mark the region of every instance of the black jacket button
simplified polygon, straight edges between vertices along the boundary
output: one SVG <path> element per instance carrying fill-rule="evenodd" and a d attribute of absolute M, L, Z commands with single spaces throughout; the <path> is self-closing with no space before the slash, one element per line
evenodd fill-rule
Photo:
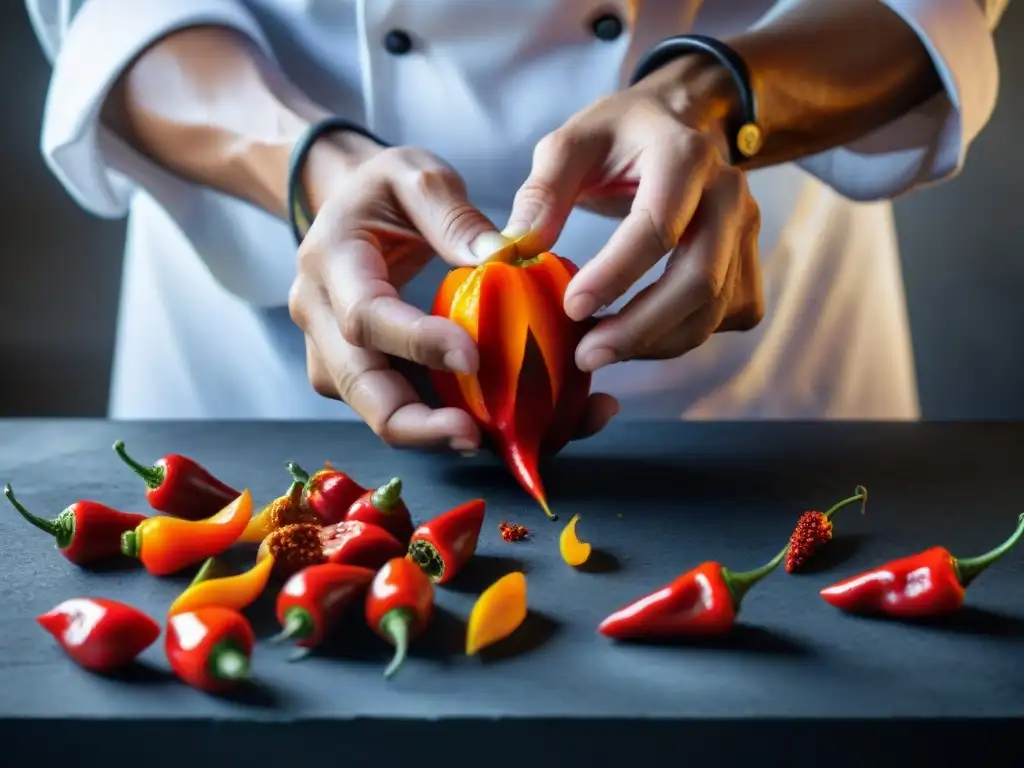
<path fill-rule="evenodd" d="M 409 52 L 413 46 L 412 40 L 408 33 L 399 29 L 395 29 L 388 32 L 383 41 L 384 48 L 390 53 L 394 55 L 403 55 Z"/>
<path fill-rule="evenodd" d="M 612 13 L 608 13 L 598 17 L 593 21 L 591 26 L 594 34 L 600 40 L 609 42 L 615 40 L 622 34 L 624 27 L 622 20 L 616 15 Z"/>

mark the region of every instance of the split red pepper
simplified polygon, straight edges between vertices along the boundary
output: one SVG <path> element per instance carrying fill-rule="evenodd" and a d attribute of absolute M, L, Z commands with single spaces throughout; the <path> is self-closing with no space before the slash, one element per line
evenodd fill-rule
<path fill-rule="evenodd" d="M 152 618 L 132 607 L 121 602 L 100 598 L 74 598 L 63 602 L 37 618 L 38 623 L 56 639 L 68 656 L 85 669 L 99 673 L 111 672 L 128 665 L 160 636 L 160 627 Z"/>
<path fill-rule="evenodd" d="M 211 517 L 239 496 L 240 492 L 223 483 L 195 461 L 185 456 L 174 454 L 166 455 L 151 466 L 142 465 L 128 455 L 123 441 L 116 441 L 112 448 L 123 461 L 143 479 L 147 486 L 146 498 L 152 508 L 165 514 L 188 520 L 201 520 Z"/>
<path fill-rule="evenodd" d="M 378 526 L 358 521 L 345 521 L 320 528 L 319 535 L 324 559 L 329 563 L 357 566 L 377 570 L 389 560 L 406 555 L 406 547 L 387 531 Z"/>
<path fill-rule="evenodd" d="M 833 524 L 831 519 L 836 512 L 854 502 L 860 501 L 862 512 L 867 500 L 867 489 L 858 485 L 854 495 L 837 503 L 825 512 L 813 511 L 804 512 L 799 519 L 790 539 L 790 545 L 785 562 L 785 570 L 791 573 L 802 569 L 820 548 L 833 539 Z"/>
<path fill-rule="evenodd" d="M 1012 549 L 1024 535 L 1024 513 L 1012 535 L 1000 545 L 987 553 L 973 558 L 955 558 L 945 547 L 933 547 L 915 555 L 892 561 L 867 572 L 848 578 L 820 591 L 820 595 L 828 604 L 845 611 L 855 613 L 875 613 L 903 619 L 913 619 L 940 616 L 957 610 L 963 605 L 967 588 L 982 572 Z"/>
<path fill-rule="evenodd" d="M 247 619 L 236 611 L 216 605 L 169 616 L 165 641 L 165 653 L 172 669 L 179 679 L 196 689 L 218 694 L 230 689 L 248 676 L 254 639 L 254 633 Z"/>
<path fill-rule="evenodd" d="M 121 555 L 121 536 L 126 531 L 132 530 L 147 519 L 145 515 L 122 512 L 92 501 L 78 501 L 64 509 L 55 519 L 49 520 L 33 515 L 17 500 L 10 485 L 4 485 L 4 494 L 21 516 L 34 526 L 55 538 L 57 548 L 66 559 L 77 565 L 84 566 Z"/>
<path fill-rule="evenodd" d="M 459 573 L 475 552 L 485 515 L 486 505 L 484 499 L 475 499 L 459 506 L 422 525 L 414 532 L 409 546 L 408 555 L 434 583 L 447 583 Z"/>
<path fill-rule="evenodd" d="M 399 671 L 407 655 L 410 644 L 426 629 L 433 615 L 434 603 L 434 591 L 432 583 L 418 566 L 405 557 L 392 559 L 378 572 L 370 586 L 365 605 L 366 623 L 384 639 L 395 647 L 394 657 L 384 673 L 385 679 L 390 679 Z"/>
<path fill-rule="evenodd" d="M 745 572 L 734 572 L 716 562 L 706 562 L 682 575 L 669 584 L 616 611 L 601 622 L 598 629 L 601 634 L 619 640 L 645 639 L 663 639 L 692 636 L 700 637 L 719 636 L 729 633 L 733 627 L 743 599 L 748 590 L 778 567 L 788 551 L 788 546 L 761 568 Z"/>
<path fill-rule="evenodd" d="M 310 476 L 304 469 L 294 462 L 290 462 L 285 466 L 294 480 L 303 484 L 303 501 L 318 517 L 322 525 L 329 525 L 342 521 L 352 504 L 368 490 L 358 484 L 347 474 L 337 470 L 329 465 Z"/>
<path fill-rule="evenodd" d="M 276 604 L 276 617 L 282 627 L 281 633 L 274 638 L 273 642 L 295 641 L 298 646 L 308 649 L 321 644 L 330 630 L 343 616 L 357 599 L 363 598 L 375 575 L 375 570 L 356 566 L 326 563 L 306 568 L 291 576 L 279 592 Z"/>
<path fill-rule="evenodd" d="M 356 521 L 376 525 L 387 531 L 404 545 L 408 544 L 414 528 L 410 513 L 401 496 L 403 482 L 398 478 L 393 478 L 377 489 L 366 491 L 351 505 L 345 516 L 345 521 Z"/>

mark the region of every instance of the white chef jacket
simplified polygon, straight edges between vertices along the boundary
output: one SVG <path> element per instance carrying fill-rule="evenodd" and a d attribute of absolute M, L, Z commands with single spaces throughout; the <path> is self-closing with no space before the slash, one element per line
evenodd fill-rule
<path fill-rule="evenodd" d="M 501 228 L 506 223 L 514 193 L 528 174 L 536 141 L 593 101 L 624 86 L 640 53 L 662 38 L 691 31 L 723 37 L 753 27 L 803 0 L 429 0 L 26 0 L 34 29 L 53 66 L 42 133 L 42 152 L 51 170 L 80 205 L 101 218 L 129 217 L 109 415 L 116 418 L 354 419 L 348 407 L 315 395 L 306 378 L 303 338 L 287 317 L 286 300 L 295 269 L 295 247 L 285 224 L 250 204 L 177 178 L 142 158 L 98 123 L 102 102 L 117 77 L 140 51 L 175 29 L 212 23 L 239 31 L 280 65 L 294 83 L 331 112 L 356 120 L 392 144 L 424 146 L 450 163 L 466 178 L 471 198 Z M 941 75 L 945 93 L 859 141 L 798 162 L 749 173 L 750 185 L 763 213 L 760 245 L 766 304 L 766 319 L 753 331 L 720 335 L 678 360 L 616 364 L 596 373 L 593 388 L 619 396 L 626 416 L 685 418 L 835 418 L 912 419 L 919 416 L 913 358 L 890 199 L 955 174 L 993 109 L 999 87 L 992 33 L 1008 0 L 883 0 L 922 38 Z M 581 264 L 598 252 L 618 222 L 577 210 L 554 249 Z M 409 301 L 426 308 L 445 268 L 439 260 L 403 290 Z M 414 46 L 405 54 L 390 53 L 383 41 L 392 30 L 406 31 Z M 610 14 L 621 22 L 621 35 L 597 35 L 593 20 Z"/>

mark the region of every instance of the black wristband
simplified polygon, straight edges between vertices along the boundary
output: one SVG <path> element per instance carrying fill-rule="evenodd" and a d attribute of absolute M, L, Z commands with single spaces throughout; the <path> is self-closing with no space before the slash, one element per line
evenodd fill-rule
<path fill-rule="evenodd" d="M 763 133 L 757 122 L 756 98 L 751 84 L 749 69 L 741 57 L 729 46 L 716 39 L 700 35 L 682 35 L 663 40 L 652 47 L 640 57 L 630 81 L 631 86 L 670 62 L 689 54 L 700 53 L 710 56 L 728 71 L 739 93 L 741 114 L 735 125 L 729 127 L 731 162 L 735 164 L 758 153 L 763 145 Z"/>
<path fill-rule="evenodd" d="M 313 145 L 321 138 L 331 133 L 346 131 L 359 134 L 385 147 L 389 145 L 363 127 L 346 119 L 336 117 L 325 119 L 310 126 L 297 141 L 292 150 L 290 157 L 287 184 L 287 201 L 290 227 L 297 244 L 301 244 L 304 237 L 304 230 L 308 230 L 314 218 L 309 209 L 308 201 L 305 194 L 302 177 L 306 159 Z"/>

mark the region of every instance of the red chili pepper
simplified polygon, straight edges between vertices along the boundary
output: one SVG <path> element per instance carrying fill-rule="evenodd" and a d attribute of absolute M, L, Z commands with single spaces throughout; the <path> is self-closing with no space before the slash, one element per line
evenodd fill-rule
<path fill-rule="evenodd" d="M 817 511 L 805 511 L 799 519 L 790 539 L 790 546 L 785 562 L 785 570 L 791 573 L 804 567 L 818 550 L 833 539 L 833 525 L 831 518 L 839 510 L 856 501 L 861 501 L 862 513 L 867 500 L 867 489 L 858 485 L 854 495 L 836 504 L 824 513 Z"/>
<path fill-rule="evenodd" d="M 210 606 L 193 611 L 176 614 L 168 618 L 165 646 L 166 655 L 173 671 L 184 682 L 198 689 L 213 693 L 226 691 L 248 676 L 254 637 L 252 627 L 243 615 L 234 610 L 217 606 Z"/>
<path fill-rule="evenodd" d="M 368 490 L 351 505 L 345 516 L 345 520 L 362 522 L 377 525 L 389 532 L 405 546 L 409 541 L 414 529 L 410 513 L 401 497 L 402 481 L 398 478 L 393 478 L 384 485 L 374 490 Z"/>
<path fill-rule="evenodd" d="M 126 531 L 133 530 L 146 519 L 145 515 L 122 512 L 91 501 L 78 501 L 67 507 L 52 521 L 33 515 L 17 500 L 10 485 L 4 485 L 4 494 L 17 511 L 31 524 L 55 538 L 57 548 L 67 560 L 81 566 L 92 564 L 102 560 L 121 555 L 121 536 Z"/>
<path fill-rule="evenodd" d="M 669 584 L 620 609 L 606 618 L 598 627 L 599 633 L 615 639 L 667 638 L 693 636 L 720 636 L 730 632 L 735 623 L 743 598 L 749 589 L 774 570 L 783 561 L 789 545 L 760 569 L 736 573 L 715 562 L 706 562 L 680 576 Z"/>
<path fill-rule="evenodd" d="M 356 566 L 327 563 L 308 567 L 290 577 L 279 592 L 276 604 L 276 616 L 283 629 L 272 642 L 294 641 L 302 648 L 312 648 L 322 643 L 327 633 L 349 609 L 354 601 L 364 596 L 375 575 L 375 570 Z"/>
<path fill-rule="evenodd" d="M 188 520 L 201 520 L 212 516 L 239 496 L 240 492 L 223 483 L 192 459 L 176 454 L 166 455 L 151 466 L 142 465 L 127 455 L 123 441 L 116 441 L 113 448 L 120 458 L 144 480 L 147 486 L 146 499 L 153 509 L 172 516 Z"/>
<path fill-rule="evenodd" d="M 956 558 L 944 547 L 933 547 L 915 555 L 895 560 L 861 574 L 848 578 L 820 591 L 820 595 L 829 604 L 844 611 L 856 613 L 875 613 L 897 618 L 911 619 L 937 616 L 955 611 L 963 605 L 966 589 L 981 573 L 1013 548 L 1024 534 L 1024 514 L 1022 514 L 1014 533 L 999 546 L 985 554 L 972 558 Z"/>
<path fill-rule="evenodd" d="M 394 657 L 384 673 L 385 679 L 389 679 L 399 671 L 407 655 L 409 646 L 426 628 L 433 616 L 434 598 L 433 585 L 417 565 L 403 557 L 390 560 L 376 575 L 370 587 L 365 606 L 367 624 L 383 638 L 395 647 Z"/>
<path fill-rule="evenodd" d="M 409 556 L 434 583 L 447 583 L 459 573 L 475 552 L 485 515 L 486 505 L 484 499 L 475 499 L 446 512 L 421 526 L 414 532 L 408 550 Z"/>
<path fill-rule="evenodd" d="M 311 476 L 295 462 L 289 462 L 286 466 L 288 471 L 296 482 L 300 482 L 304 484 L 303 498 L 307 506 L 316 513 L 323 525 L 329 525 L 342 521 L 352 504 L 367 491 L 347 474 L 337 470 L 330 466 L 316 472 Z"/>
<path fill-rule="evenodd" d="M 74 598 L 61 603 L 37 619 L 38 623 L 57 640 L 63 649 L 77 664 L 90 671 L 101 673 L 113 671 L 130 663 L 160 636 L 160 627 L 152 618 L 130 606 L 116 601 L 100 598 Z"/>
<path fill-rule="evenodd" d="M 358 566 L 377 570 L 389 560 L 406 555 L 406 547 L 387 531 L 376 525 L 355 521 L 345 521 L 320 528 L 319 534 L 323 556 L 330 563 Z"/>

